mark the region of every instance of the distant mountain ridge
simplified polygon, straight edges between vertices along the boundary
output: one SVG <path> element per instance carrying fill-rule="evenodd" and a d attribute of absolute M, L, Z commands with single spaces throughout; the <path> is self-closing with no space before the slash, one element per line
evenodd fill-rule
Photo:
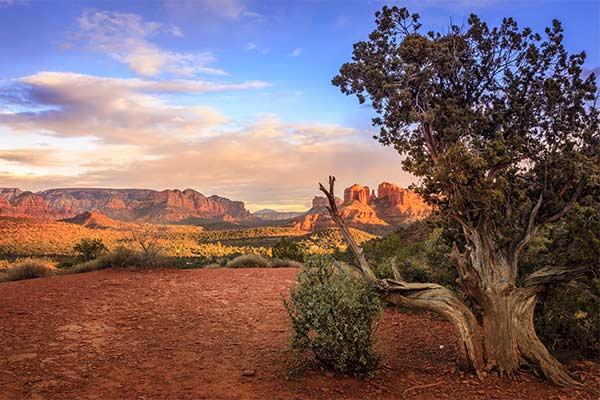
<path fill-rule="evenodd" d="M 194 218 L 221 221 L 237 221 L 251 219 L 252 217 L 242 201 L 235 201 L 215 195 L 208 197 L 190 188 L 182 191 L 176 189 L 159 191 L 146 189 L 125 189 L 71 188 L 51 189 L 34 193 L 14 188 L 2 188 L 0 192 L 0 215 L 17 216 L 26 216 L 44 219 L 67 219 L 86 212 L 97 211 L 115 220 L 155 223 L 172 223 Z"/>
<path fill-rule="evenodd" d="M 35 193 L 14 188 L 0 188 L 0 216 L 31 217 L 41 219 L 62 220 L 99 227 L 114 225 L 117 221 L 174 224 L 204 225 L 208 224 L 255 225 L 290 225 L 299 230 L 314 231 L 335 226 L 326 209 L 327 201 L 325 197 L 315 196 L 312 202 L 312 208 L 306 212 L 282 212 L 266 209 L 251 213 L 245 208 L 244 202 L 231 200 L 217 195 L 207 197 L 192 189 L 159 191 L 146 189 L 70 188 L 49 189 Z M 415 191 L 401 188 L 386 181 L 377 187 L 377 193 L 366 186 L 355 184 L 345 189 L 343 199 L 338 199 L 339 211 L 350 226 L 378 233 L 397 225 L 421 219 L 429 215 L 431 209 Z"/>
<path fill-rule="evenodd" d="M 278 221 L 292 219 L 304 214 L 304 212 L 286 212 L 278 211 L 270 209 L 263 209 L 253 213 L 254 216 L 264 221 Z"/>

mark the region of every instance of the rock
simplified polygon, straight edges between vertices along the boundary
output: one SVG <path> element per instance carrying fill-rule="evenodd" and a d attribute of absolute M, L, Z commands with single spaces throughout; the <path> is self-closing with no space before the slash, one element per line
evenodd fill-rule
<path fill-rule="evenodd" d="M 243 370 L 241 374 L 242 377 L 254 377 L 255 375 L 255 370 L 249 369 L 245 369 L 247 370 Z"/>
<path fill-rule="evenodd" d="M 4 202 L 0 202 L 0 215 L 15 215 L 49 219 L 58 219 L 71 218 L 86 212 L 98 212 L 115 220 L 157 223 L 169 223 L 197 219 L 207 219 L 219 221 L 241 221 L 253 218 L 242 201 L 234 201 L 215 195 L 207 197 L 192 189 L 159 191 L 143 189 L 67 189 L 51 189 L 36 193 L 22 192 L 18 189 L 0 189 L 1 198 L 10 202 L 10 209 Z"/>
<path fill-rule="evenodd" d="M 362 204 L 367 204 L 371 198 L 371 193 L 370 189 L 366 186 L 364 187 L 358 184 L 354 184 L 344 190 L 344 204 L 350 204 L 355 201 Z"/>
<path fill-rule="evenodd" d="M 402 188 L 387 182 L 383 182 L 378 187 L 378 195 L 367 186 L 362 186 L 358 184 L 354 184 L 344 190 L 344 201 L 338 200 L 338 207 L 343 218 L 350 226 L 379 233 L 381 229 L 389 225 L 396 225 L 415 221 L 423 218 L 430 214 L 431 209 L 418 194 L 411 190 Z M 303 215 L 291 221 L 292 226 L 296 229 L 308 231 L 313 231 L 335 226 L 327 211 L 328 202 L 326 197 L 320 196 L 315 196 L 312 201 L 313 207 Z"/>

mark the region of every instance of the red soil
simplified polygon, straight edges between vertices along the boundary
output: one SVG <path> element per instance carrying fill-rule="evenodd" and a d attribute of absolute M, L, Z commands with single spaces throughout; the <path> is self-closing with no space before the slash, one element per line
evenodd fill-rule
<path fill-rule="evenodd" d="M 85 274 L 0 284 L 0 399 L 510 399 L 597 399 L 600 392 L 600 366 L 590 363 L 571 364 L 571 371 L 585 383 L 583 388 L 556 388 L 526 373 L 511 382 L 492 376 L 482 382 L 454 371 L 456 355 L 455 341 L 451 326 L 427 315 L 386 311 L 378 331 L 378 351 L 384 355 L 382 366 L 374 380 L 337 377 L 318 371 L 309 372 L 300 380 L 287 379 L 292 357 L 284 352 L 290 334 L 281 300 L 295 280 L 296 269 L 230 269 L 218 270 L 128 272 L 110 270 Z M 246 370 L 254 371 L 254 376 L 242 376 Z"/>

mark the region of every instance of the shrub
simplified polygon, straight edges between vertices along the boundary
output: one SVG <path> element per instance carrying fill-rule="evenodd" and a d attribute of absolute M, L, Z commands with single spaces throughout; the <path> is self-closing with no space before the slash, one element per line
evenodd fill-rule
<path fill-rule="evenodd" d="M 373 324 L 381 313 L 383 308 L 382 300 L 372 287 L 361 279 L 335 267 L 332 259 L 324 256 L 310 257 L 298 276 L 299 284 L 291 289 L 289 301 L 283 301 L 289 314 L 293 332 L 290 348 L 302 357 L 307 351 L 312 353 L 315 359 L 325 367 L 339 374 L 344 373 L 362 375 L 370 375 L 376 366 L 378 359 L 372 348 L 372 340 Z"/>
<path fill-rule="evenodd" d="M 286 259 L 273 259 L 271 263 L 272 268 L 302 268 L 303 264 L 300 262 L 292 260 Z"/>
<path fill-rule="evenodd" d="M 102 239 L 94 239 L 84 238 L 73 247 L 77 255 L 77 258 L 83 262 L 89 261 L 97 258 L 108 251 L 107 247 L 103 243 Z"/>
<path fill-rule="evenodd" d="M 539 337 L 552 353 L 564 360 L 581 356 L 594 357 L 600 355 L 600 303 L 600 278 L 589 277 L 584 281 L 565 282 L 549 288 L 547 292 L 541 297 L 535 316 L 535 324 Z"/>
<path fill-rule="evenodd" d="M 117 267 L 115 268 L 133 267 L 142 266 L 142 257 L 141 253 L 135 251 L 129 248 L 122 246 L 118 246 L 111 251 L 102 256 L 97 259 L 100 268 L 104 268 Z"/>
<path fill-rule="evenodd" d="M 94 271 L 109 267 L 105 264 L 101 264 L 98 260 L 91 260 L 85 262 L 74 265 L 69 268 L 63 270 L 63 273 L 70 274 L 82 273 Z"/>
<path fill-rule="evenodd" d="M 271 267 L 270 262 L 265 258 L 259 255 L 253 254 L 247 254 L 236 257 L 228 262 L 226 265 L 227 268 L 266 268 Z"/>
<path fill-rule="evenodd" d="M 26 258 L 17 260 L 14 265 L 6 270 L 6 275 L 3 279 L 10 281 L 14 281 L 38 278 L 47 277 L 54 274 L 55 267 L 52 261 L 47 259 Z"/>
<path fill-rule="evenodd" d="M 272 254 L 273 258 L 285 259 L 300 262 L 304 262 L 304 252 L 301 246 L 295 241 L 284 237 L 272 247 Z"/>

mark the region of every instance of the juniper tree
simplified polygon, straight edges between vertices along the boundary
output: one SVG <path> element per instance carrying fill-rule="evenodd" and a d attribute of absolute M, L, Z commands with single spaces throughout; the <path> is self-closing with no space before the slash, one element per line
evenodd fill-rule
<path fill-rule="evenodd" d="M 352 61 L 343 65 L 333 82 L 344 94 L 356 96 L 360 103 L 369 103 L 376 113 L 373 124 L 380 129 L 376 137 L 383 145 L 392 146 L 403 156 L 402 167 L 419 178 L 418 191 L 441 214 L 460 225 L 463 239 L 454 244 L 450 257 L 458 272 L 460 288 L 469 299 L 469 307 L 450 290 L 436 284 L 408 283 L 401 280 L 378 280 L 345 226 L 333 198 L 333 177 L 329 189 L 320 186 L 330 199 L 330 213 L 343 231 L 364 276 L 384 292 L 388 301 L 439 312 L 453 322 L 459 334 L 464 365 L 479 373 L 493 369 L 508 377 L 525 365 L 532 366 L 556 384 L 571 384 L 575 382 L 538 339 L 532 324 L 537 295 L 551 282 L 574 278 L 583 269 L 572 265 L 546 267 L 523 276 L 518 260 L 542 227 L 562 219 L 586 193 L 598 187 L 600 159 L 599 117 L 596 106 L 597 90 L 594 75 L 585 76 L 583 68 L 586 53 L 568 54 L 564 47 L 561 23 L 555 20 L 542 37 L 528 28 L 520 29 L 512 18 L 505 18 L 499 26 L 492 28 L 472 14 L 465 27 L 451 25 L 445 33 L 421 32 L 419 16 L 399 7 L 384 7 L 376 16 L 376 27 L 367 40 L 354 44 Z"/>

